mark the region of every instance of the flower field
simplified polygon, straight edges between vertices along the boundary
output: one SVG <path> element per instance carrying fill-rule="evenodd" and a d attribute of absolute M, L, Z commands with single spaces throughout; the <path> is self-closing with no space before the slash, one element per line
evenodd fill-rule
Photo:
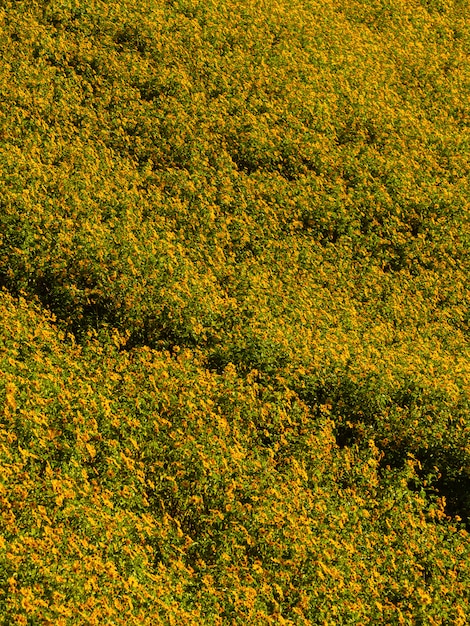
<path fill-rule="evenodd" d="M 470 10 L 467 0 L 26 0 L 0 0 L 0 613 L 0 626 L 227 626 L 464 625 L 470 622 Z"/>

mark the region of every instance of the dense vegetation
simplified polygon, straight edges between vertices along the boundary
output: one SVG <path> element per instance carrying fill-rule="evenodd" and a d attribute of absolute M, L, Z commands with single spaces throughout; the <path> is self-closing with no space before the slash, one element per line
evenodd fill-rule
<path fill-rule="evenodd" d="M 470 16 L 466 0 L 0 0 L 0 403 L 0 623 L 6 625 L 209 625 L 466 624 L 470 618 Z"/>

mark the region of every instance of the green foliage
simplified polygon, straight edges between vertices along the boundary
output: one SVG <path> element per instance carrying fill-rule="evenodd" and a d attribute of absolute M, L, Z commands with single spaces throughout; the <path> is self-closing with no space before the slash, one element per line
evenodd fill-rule
<path fill-rule="evenodd" d="M 470 614 L 470 467 L 469 126 L 468 122 L 470 25 L 465 3 L 458 0 L 261 0 L 255 1 L 135 0 L 1 0 L 0 5 L 0 363 L 0 624 L 148 624 L 155 625 L 466 624 Z"/>

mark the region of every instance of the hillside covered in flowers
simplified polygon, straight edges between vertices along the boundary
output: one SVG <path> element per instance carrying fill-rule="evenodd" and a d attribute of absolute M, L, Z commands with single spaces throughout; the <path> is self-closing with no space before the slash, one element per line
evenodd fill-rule
<path fill-rule="evenodd" d="M 0 626 L 209 626 L 466 625 L 470 619 L 470 8 L 464 0 L 0 0 Z"/>

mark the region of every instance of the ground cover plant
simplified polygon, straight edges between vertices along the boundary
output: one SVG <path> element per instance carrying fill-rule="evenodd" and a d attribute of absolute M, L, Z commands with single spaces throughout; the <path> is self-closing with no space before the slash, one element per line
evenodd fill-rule
<path fill-rule="evenodd" d="M 0 0 L 0 462 L 0 623 L 6 625 L 209 625 L 466 624 L 470 618 L 470 150 L 469 141 L 470 17 L 466 0 Z"/>

